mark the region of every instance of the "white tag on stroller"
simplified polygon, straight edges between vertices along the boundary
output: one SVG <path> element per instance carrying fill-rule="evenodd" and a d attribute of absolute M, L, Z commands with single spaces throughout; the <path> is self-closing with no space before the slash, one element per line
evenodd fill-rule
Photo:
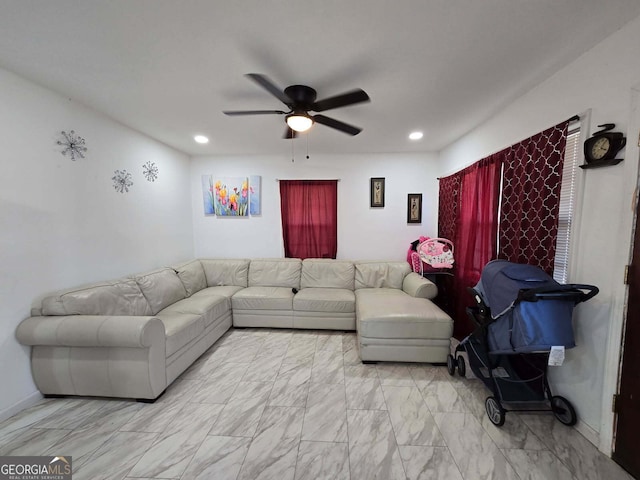
<path fill-rule="evenodd" d="M 548 362 L 548 366 L 560 366 L 563 364 L 565 357 L 565 346 L 552 346 L 550 352 Z"/>

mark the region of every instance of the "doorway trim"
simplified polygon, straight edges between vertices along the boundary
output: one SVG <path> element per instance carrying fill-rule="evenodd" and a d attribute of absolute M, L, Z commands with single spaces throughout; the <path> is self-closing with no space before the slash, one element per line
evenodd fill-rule
<path fill-rule="evenodd" d="M 600 432 L 598 449 L 611 457 L 614 444 L 615 414 L 613 410 L 613 395 L 617 393 L 619 385 L 622 347 L 622 339 L 625 326 L 628 291 L 628 287 L 621 280 L 612 299 L 612 310 L 610 320 L 604 369 L 602 406 Z M 619 237 L 628 240 L 619 250 L 616 265 L 620 265 L 619 279 L 624 279 L 624 269 L 631 261 L 637 197 L 638 197 L 640 148 L 638 146 L 640 130 L 640 84 L 631 89 L 629 121 L 627 131 L 627 143 L 624 156 L 625 160 L 624 165 L 625 184 L 623 194 L 625 199 L 629 199 L 627 206 L 628 210 L 621 212 L 621 219 Z"/>

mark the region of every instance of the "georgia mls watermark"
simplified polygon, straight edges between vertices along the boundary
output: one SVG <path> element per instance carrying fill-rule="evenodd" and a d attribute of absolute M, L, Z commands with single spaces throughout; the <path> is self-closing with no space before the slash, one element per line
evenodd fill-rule
<path fill-rule="evenodd" d="M 72 480 L 72 456 L 0 456 L 0 480 Z"/>

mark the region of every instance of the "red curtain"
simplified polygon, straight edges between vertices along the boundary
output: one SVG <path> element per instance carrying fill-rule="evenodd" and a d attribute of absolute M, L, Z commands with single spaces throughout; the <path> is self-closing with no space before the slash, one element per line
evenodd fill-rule
<path fill-rule="evenodd" d="M 440 180 L 439 201 L 439 236 L 451 239 L 454 243 L 455 254 L 454 277 L 450 282 L 443 282 L 447 297 L 441 303 L 449 307 L 444 309 L 454 318 L 454 336 L 462 338 L 474 329 L 474 323 L 466 316 L 466 307 L 475 304 L 466 289 L 476 284 L 486 263 L 495 258 L 535 265 L 552 274 L 555 254 L 562 170 L 569 122 L 564 122 L 486 158 L 463 170 Z M 499 192 L 502 165 L 504 165 L 502 193 Z M 498 198 L 502 201 L 498 228 Z M 496 253 L 496 241 L 499 237 L 499 249 Z"/>
<path fill-rule="evenodd" d="M 526 263 L 538 266 L 551 275 L 553 271 L 554 264 L 563 163 L 569 122 L 563 122 L 510 147 L 507 153 L 508 159 L 504 169 L 499 242 L 500 246 L 499 257 L 517 263 Z"/>
<path fill-rule="evenodd" d="M 282 223 L 285 257 L 290 258 L 336 258 L 337 250 L 337 180 L 280 180 L 280 187 Z"/>
<path fill-rule="evenodd" d="M 457 226 L 458 196 L 460 188 L 461 174 L 455 174 L 450 176 L 441 178 L 439 182 L 438 236 L 442 238 L 446 238 L 454 241 L 457 233 Z"/>
<path fill-rule="evenodd" d="M 474 305 L 473 299 L 467 292 L 467 288 L 475 286 L 479 280 L 482 269 L 487 262 L 496 257 L 498 206 L 501 166 L 505 156 L 501 153 L 486 158 L 451 176 L 441 179 L 439 210 L 439 236 L 452 239 L 455 250 L 455 262 L 453 282 L 449 289 L 451 314 L 454 319 L 454 336 L 462 338 L 473 330 L 474 326 L 466 314 L 466 307 Z M 454 205 L 446 203 L 454 201 Z"/>

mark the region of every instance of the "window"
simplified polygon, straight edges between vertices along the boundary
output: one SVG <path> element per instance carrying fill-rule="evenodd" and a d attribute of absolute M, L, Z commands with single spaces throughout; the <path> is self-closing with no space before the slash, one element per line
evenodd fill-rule
<path fill-rule="evenodd" d="M 560 283 L 567 283 L 569 275 L 569 265 L 571 230 L 575 204 L 576 190 L 576 183 L 577 165 L 579 156 L 580 134 L 580 127 L 578 123 L 574 128 L 570 125 L 567 137 L 561 187 L 560 201 L 558 217 L 558 228 L 556 244 L 556 250 L 554 262 L 554 279 Z"/>
<path fill-rule="evenodd" d="M 280 180 L 280 187 L 282 224 L 285 258 L 336 258 L 337 250 L 337 180 Z"/>

